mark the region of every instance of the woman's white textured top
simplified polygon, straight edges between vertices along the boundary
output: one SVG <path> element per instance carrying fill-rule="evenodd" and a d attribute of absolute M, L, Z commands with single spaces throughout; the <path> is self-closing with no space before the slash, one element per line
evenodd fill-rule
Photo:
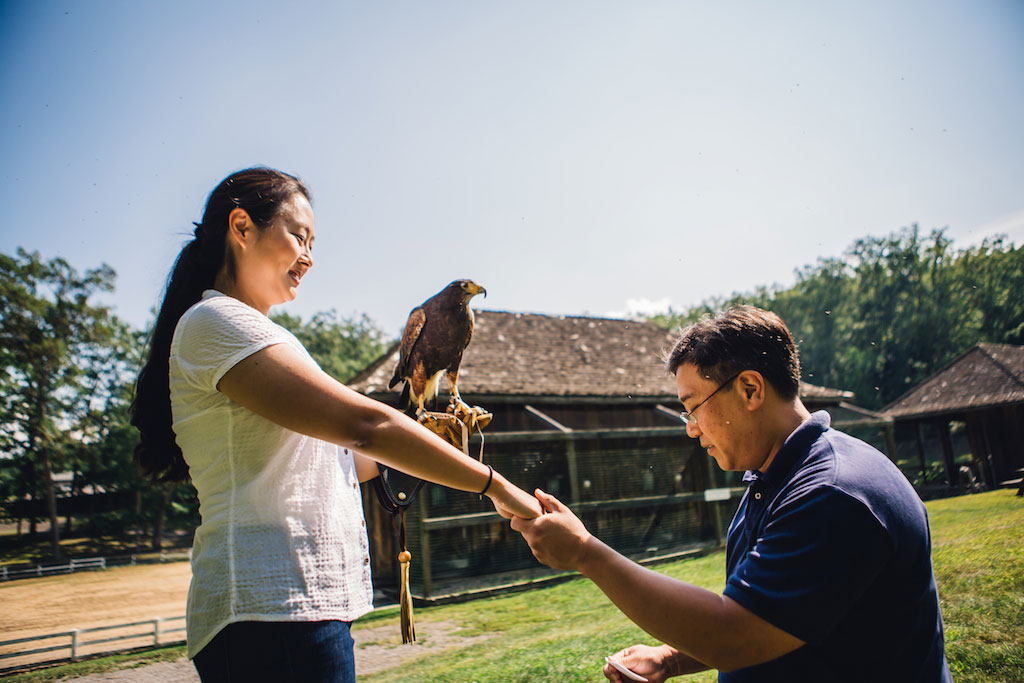
<path fill-rule="evenodd" d="M 349 450 L 284 428 L 244 408 L 217 390 L 218 381 L 238 362 L 273 344 L 289 344 L 309 358 L 303 346 L 292 334 L 243 302 L 209 289 L 182 317 L 176 328 L 170 350 L 170 390 L 174 431 L 199 497 L 202 522 L 195 535 L 187 613 L 188 656 L 193 658 L 225 625 L 238 621 L 315 621 L 333 619 L 351 621 L 373 609 L 368 546 L 358 480 Z"/>

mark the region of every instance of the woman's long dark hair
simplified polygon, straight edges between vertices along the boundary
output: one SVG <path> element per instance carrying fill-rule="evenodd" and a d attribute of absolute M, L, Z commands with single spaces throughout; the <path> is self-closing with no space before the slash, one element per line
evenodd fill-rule
<path fill-rule="evenodd" d="M 247 211 L 253 223 L 262 230 L 269 226 L 284 204 L 297 193 L 310 199 L 310 192 L 298 178 L 274 169 L 259 167 L 239 171 L 225 178 L 208 197 L 201 223 L 195 224 L 194 238 L 183 247 L 167 280 L 164 297 L 148 342 L 148 355 L 138 377 L 130 411 L 131 424 L 139 430 L 140 440 L 134 451 L 134 460 L 144 475 L 159 481 L 177 482 L 188 479 L 188 469 L 173 433 L 169 383 L 169 353 L 174 332 L 181 315 L 200 299 L 203 291 L 212 288 L 219 271 L 226 266 L 228 277 L 235 278 L 235 263 L 226 239 L 229 213 L 237 207 Z"/>

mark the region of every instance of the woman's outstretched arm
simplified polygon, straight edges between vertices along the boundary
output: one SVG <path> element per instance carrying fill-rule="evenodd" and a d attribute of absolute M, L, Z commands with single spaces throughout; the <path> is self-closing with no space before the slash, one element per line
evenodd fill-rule
<path fill-rule="evenodd" d="M 478 492 L 485 488 L 490 474 L 488 467 L 464 454 L 397 410 L 352 390 L 330 377 L 297 350 L 285 344 L 277 344 L 263 349 L 241 361 L 225 374 L 218 384 L 218 390 L 249 410 L 286 428 L 349 448 L 416 477 L 464 491 Z M 501 515 L 533 518 L 541 513 L 536 499 L 495 472 L 487 494 Z"/>

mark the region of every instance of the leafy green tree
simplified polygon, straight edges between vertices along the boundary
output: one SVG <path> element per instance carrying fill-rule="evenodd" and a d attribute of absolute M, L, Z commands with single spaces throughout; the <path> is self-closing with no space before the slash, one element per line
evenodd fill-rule
<path fill-rule="evenodd" d="M 92 347 L 82 384 L 90 398 L 84 411 L 78 415 L 72 431 L 75 438 L 70 447 L 65 468 L 74 474 L 74 488 L 78 492 L 100 493 L 118 504 L 120 509 L 110 511 L 108 502 L 100 512 L 89 516 L 89 534 L 95 537 L 114 534 L 123 537 L 129 529 L 137 527 L 143 517 L 142 510 L 151 511 L 151 506 L 141 506 L 142 498 L 150 498 L 148 484 L 141 479 L 132 458 L 134 448 L 138 440 L 137 431 L 129 424 L 128 413 L 135 379 L 144 349 L 146 332 L 133 329 L 122 321 L 112 320 L 111 337 L 105 345 Z"/>
<path fill-rule="evenodd" d="M 282 313 L 271 315 L 273 320 L 291 331 L 300 341 L 325 372 L 342 382 L 348 381 L 357 373 L 382 354 L 386 348 L 387 339 L 383 331 L 365 314 L 352 317 L 339 317 L 335 309 L 324 312 L 317 312 L 308 322 L 303 323 L 301 318 Z"/>
<path fill-rule="evenodd" d="M 971 309 L 975 315 L 979 338 L 997 343 L 1024 344 L 1024 245 L 1016 246 L 1006 243 L 1006 237 L 996 236 L 985 240 L 981 245 L 961 251 L 955 265 L 957 277 L 963 281 L 964 301 L 957 303 Z"/>
<path fill-rule="evenodd" d="M 5 442 L 12 447 L 8 454 L 16 460 L 19 474 L 30 477 L 37 474 L 44 490 L 50 524 L 51 551 L 55 559 L 62 558 L 53 474 L 68 452 L 69 430 L 90 407 L 89 376 L 101 348 L 110 341 L 114 319 L 105 307 L 90 304 L 89 299 L 97 292 L 113 290 L 115 272 L 107 265 L 80 274 L 63 259 L 57 258 L 44 262 L 38 254 L 19 249 L 16 257 L 0 253 L 0 348 L 5 349 L 2 354 L 5 396 L 0 417 Z M 34 498 L 40 492 L 35 488 L 29 492 Z"/>
<path fill-rule="evenodd" d="M 851 280 L 849 266 L 841 259 L 821 259 L 816 267 L 806 266 L 797 273 L 797 282 L 792 288 L 776 291 L 773 297 L 764 303 L 747 302 L 775 311 L 786 321 L 800 350 L 804 379 L 811 383 L 826 386 L 838 386 L 837 348 L 843 335 L 844 305 L 848 298 Z"/>
<path fill-rule="evenodd" d="M 713 298 L 687 310 L 653 318 L 669 328 L 690 323 L 705 315 L 739 303 L 748 303 L 776 311 L 788 324 L 799 346 L 804 378 L 811 383 L 853 390 L 859 403 L 870 408 L 882 408 L 978 341 L 1024 344 L 1024 247 L 1015 247 L 1002 237 L 990 238 L 978 247 L 957 251 L 942 229 L 924 235 L 916 224 L 887 236 L 857 239 L 840 258 L 823 259 L 796 272 L 796 283 L 790 288 L 760 288 L 750 293 Z"/>

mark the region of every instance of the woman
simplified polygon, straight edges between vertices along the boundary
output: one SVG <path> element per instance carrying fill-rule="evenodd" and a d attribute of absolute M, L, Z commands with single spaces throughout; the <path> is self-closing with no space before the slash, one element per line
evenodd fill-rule
<path fill-rule="evenodd" d="M 230 175 L 211 192 L 202 221 L 174 265 L 150 341 L 149 356 L 138 378 L 131 419 L 142 435 L 135 457 L 144 472 L 162 481 L 190 478 L 198 491 L 202 522 L 195 535 L 187 616 L 188 651 L 203 681 L 355 681 L 350 622 L 373 608 L 367 542 L 358 483 L 377 475 L 377 461 L 445 486 L 488 495 L 501 515 L 535 517 L 541 512 L 535 499 L 486 466 L 470 458 L 392 408 L 354 392 L 322 372 L 295 337 L 266 317 L 271 306 L 294 299 L 302 278 L 313 265 L 314 218 L 308 190 L 298 178 L 268 168 L 253 168 Z"/>

